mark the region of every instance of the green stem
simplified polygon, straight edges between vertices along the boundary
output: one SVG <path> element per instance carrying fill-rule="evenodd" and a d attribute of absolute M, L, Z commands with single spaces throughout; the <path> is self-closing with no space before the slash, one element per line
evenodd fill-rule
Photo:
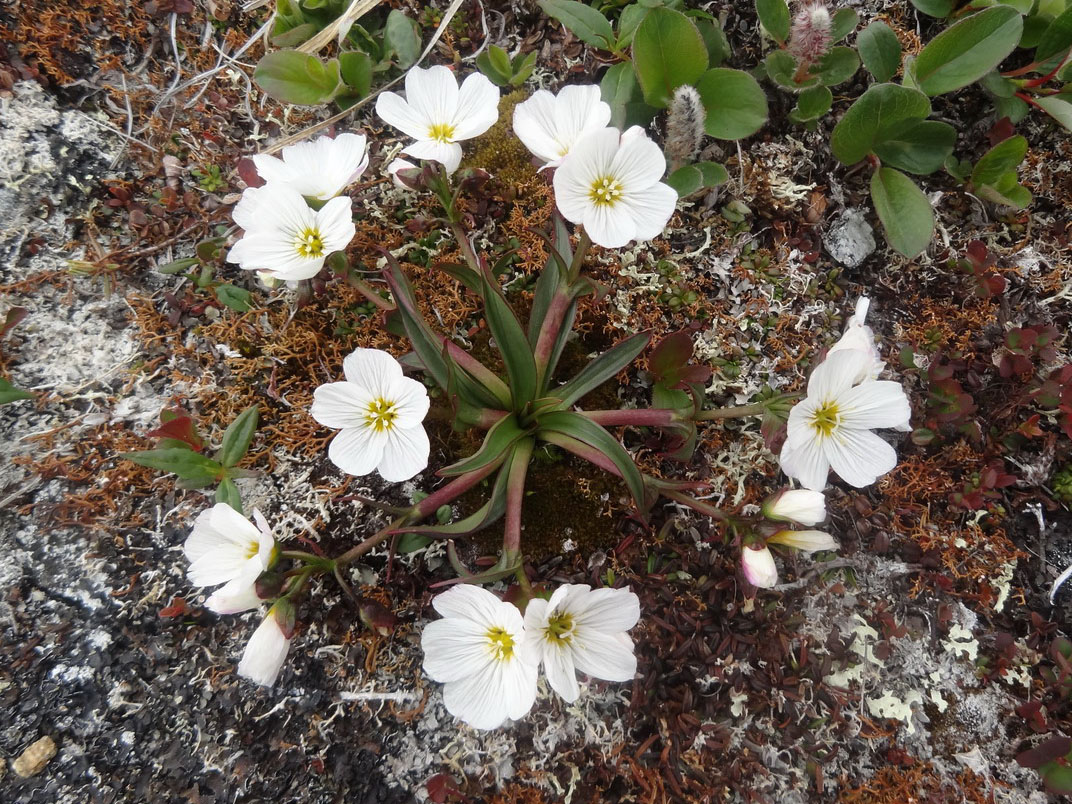
<path fill-rule="evenodd" d="M 700 411 L 695 418 L 696 421 L 707 421 L 734 418 L 738 418 L 756 415 L 763 415 L 767 410 L 768 406 L 764 403 L 754 403 L 749 405 L 735 406 L 705 410 Z"/>
<path fill-rule="evenodd" d="M 568 275 L 568 285 L 572 285 L 576 281 L 580 274 L 587 253 L 592 244 L 592 242 L 586 230 L 581 227 L 577 248 L 574 253 Z"/>
<path fill-rule="evenodd" d="M 663 489 L 661 493 L 669 499 L 684 505 L 715 520 L 731 524 L 733 523 L 733 517 L 709 504 L 677 491 L 667 489 Z"/>
<path fill-rule="evenodd" d="M 380 309 L 388 312 L 396 309 L 396 305 L 385 299 L 368 283 L 352 274 L 348 276 L 348 283 L 357 290 L 370 302 Z"/>
<path fill-rule="evenodd" d="M 523 562 L 519 562 L 515 573 L 521 593 L 521 600 L 517 602 L 519 608 L 523 614 L 528 603 L 535 597 L 532 586 L 525 570 Z"/>
<path fill-rule="evenodd" d="M 283 596 L 289 599 L 295 597 L 300 593 L 310 577 L 315 573 L 318 572 L 318 568 L 312 567 L 307 567 L 288 585 L 289 587 Z"/>
<path fill-rule="evenodd" d="M 612 410 L 578 411 L 581 415 L 602 426 L 669 426 L 682 418 L 672 409 L 619 409 Z"/>
<path fill-rule="evenodd" d="M 508 469 L 506 504 L 504 523 L 503 555 L 520 559 L 521 521 L 522 505 L 524 497 L 525 481 L 534 446 L 534 439 L 528 438 L 520 441 L 513 450 Z"/>

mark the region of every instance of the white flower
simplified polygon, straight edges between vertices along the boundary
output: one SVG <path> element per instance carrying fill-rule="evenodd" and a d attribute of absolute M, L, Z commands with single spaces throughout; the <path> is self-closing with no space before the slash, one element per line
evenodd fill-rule
<path fill-rule="evenodd" d="M 270 527 L 258 510 L 252 511 L 256 526 L 226 503 L 218 503 L 212 508 L 201 513 L 184 545 L 184 551 L 191 564 L 188 570 L 190 581 L 197 586 L 224 585 L 206 600 L 207 607 L 219 614 L 235 613 L 256 607 L 261 602 L 254 589 L 255 580 L 269 567 L 272 560 L 275 543 Z"/>
<path fill-rule="evenodd" d="M 742 549 L 741 562 L 741 568 L 746 580 L 754 586 L 762 588 L 772 588 L 777 582 L 778 575 L 772 552 L 766 547 L 757 548 L 750 546 L 746 546 Z"/>
<path fill-rule="evenodd" d="M 585 134 L 605 128 L 610 121 L 611 111 L 609 105 L 602 101 L 599 86 L 591 85 L 564 87 L 557 96 L 546 90 L 538 90 L 529 99 L 515 106 L 513 117 L 513 131 L 531 153 L 545 162 L 544 168 L 557 167 L 576 142 Z"/>
<path fill-rule="evenodd" d="M 334 138 L 323 136 L 314 140 L 283 147 L 281 159 L 268 154 L 256 154 L 252 159 L 259 175 L 268 183 L 287 185 L 304 196 L 323 201 L 333 198 L 359 177 L 368 165 L 367 142 L 363 134 L 343 133 Z"/>
<path fill-rule="evenodd" d="M 444 618 L 426 625 L 421 638 L 425 671 L 433 680 L 444 683 L 444 704 L 449 712 L 475 728 L 494 729 L 508 718 L 519 719 L 531 709 L 536 696 L 538 665 L 522 657 L 521 646 L 524 633 L 523 617 L 514 605 L 502 601 L 490 592 L 478 586 L 460 584 L 433 598 L 432 605 Z"/>
<path fill-rule="evenodd" d="M 869 485 L 896 466 L 897 458 L 893 448 L 870 430 L 876 428 L 906 426 L 911 414 L 909 403 L 900 384 L 888 381 L 869 381 L 853 386 L 854 380 L 870 362 L 870 356 L 858 349 L 845 349 L 832 354 L 816 368 L 809 379 L 806 398 L 792 408 L 787 423 L 787 437 L 779 458 L 783 471 L 809 489 L 820 491 L 825 487 L 830 467 L 846 482 L 858 488 Z"/>
<path fill-rule="evenodd" d="M 767 539 L 768 544 L 781 544 L 807 553 L 825 550 L 835 550 L 839 548 L 837 541 L 828 533 L 815 530 L 782 530 Z"/>
<path fill-rule="evenodd" d="M 376 471 L 386 480 L 393 482 L 407 481 L 427 466 L 430 444 L 422 423 L 429 407 L 428 392 L 420 382 L 404 377 L 401 365 L 389 354 L 380 350 L 359 348 L 345 358 L 343 369 L 347 381 L 323 384 L 314 391 L 314 400 L 310 412 L 314 419 L 324 426 L 342 429 L 329 445 L 329 459 L 345 472 L 359 476 Z"/>
<path fill-rule="evenodd" d="M 807 526 L 815 525 L 826 518 L 825 499 L 822 492 L 805 489 L 785 489 L 766 500 L 762 507 L 763 516 L 774 521 L 788 521 Z"/>
<path fill-rule="evenodd" d="M 862 367 L 854 379 L 854 384 L 869 380 L 877 379 L 885 365 L 876 347 L 874 332 L 865 322 L 870 302 L 867 297 L 862 297 L 857 301 L 855 314 L 849 318 L 844 334 L 828 351 L 828 355 L 847 349 L 854 349 L 861 350 L 869 356 L 870 362 Z"/>
<path fill-rule="evenodd" d="M 287 185 L 270 185 L 247 189 L 233 212 L 234 221 L 246 231 L 243 236 L 230 250 L 226 259 L 246 270 L 267 271 L 280 280 L 310 279 L 321 270 L 328 255 L 346 248 L 357 232 L 351 216 L 351 198 L 344 196 L 332 199 L 316 212 L 308 206 L 300 193 Z"/>
<path fill-rule="evenodd" d="M 639 600 L 635 594 L 625 589 L 603 588 L 594 590 L 583 584 L 569 584 L 558 588 L 548 600 L 536 598 L 529 601 L 525 614 L 525 655 L 541 660 L 550 686 L 567 702 L 574 702 L 579 694 L 576 671 L 604 680 L 621 682 L 633 680 L 637 666 L 632 640 L 625 632 L 637 624 L 640 615 Z"/>
<path fill-rule="evenodd" d="M 387 165 L 387 171 L 394 185 L 399 188 L 408 190 L 413 188 L 402 181 L 399 177 L 399 171 L 404 170 L 414 170 L 419 169 L 419 166 L 402 158 L 397 158 Z"/>
<path fill-rule="evenodd" d="M 463 156 L 459 142 L 478 136 L 488 130 L 498 119 L 499 90 L 481 73 L 468 75 L 459 89 L 454 73 L 445 66 L 434 66 L 427 69 L 415 67 L 408 72 L 405 79 L 406 99 L 393 92 L 384 92 L 377 97 L 376 112 L 383 120 L 417 141 L 402 150 L 415 158 L 441 162 L 451 174 L 457 169 Z"/>
<path fill-rule="evenodd" d="M 675 209 L 677 194 L 671 187 L 660 182 L 666 166 L 665 159 L 659 147 L 647 137 L 639 127 L 632 127 L 623 134 L 613 127 L 588 134 L 576 143 L 556 171 L 553 182 L 557 205 L 564 217 L 576 224 L 581 224 L 594 243 L 609 248 L 622 247 L 632 240 L 648 240 L 662 232 Z"/>
<path fill-rule="evenodd" d="M 277 679 L 289 650 L 290 642 L 294 632 L 295 616 L 293 605 L 285 600 L 280 600 L 269 610 L 268 614 L 250 638 L 245 649 L 237 669 L 238 674 L 260 685 L 272 686 Z"/>

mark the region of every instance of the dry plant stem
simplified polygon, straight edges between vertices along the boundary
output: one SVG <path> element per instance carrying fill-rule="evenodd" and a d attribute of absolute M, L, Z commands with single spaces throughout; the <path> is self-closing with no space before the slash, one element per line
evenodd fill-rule
<path fill-rule="evenodd" d="M 738 418 L 756 415 L 761 415 L 766 412 L 767 406 L 763 403 L 756 403 L 747 405 L 722 408 L 718 408 L 700 411 L 695 418 L 696 421 L 708 421 L 733 418 Z"/>
<path fill-rule="evenodd" d="M 525 439 L 517 444 L 510 459 L 509 472 L 507 483 L 506 506 L 504 526 L 503 560 L 508 563 L 520 559 L 521 517 L 527 471 L 534 447 L 534 440 Z"/>
<path fill-rule="evenodd" d="M 732 518 L 726 513 L 715 507 L 675 490 L 665 489 L 662 493 L 669 499 L 686 506 L 713 519 L 723 522 L 731 522 Z"/>
<path fill-rule="evenodd" d="M 623 409 L 615 410 L 578 411 L 581 415 L 602 426 L 667 426 L 682 418 L 674 411 L 669 409 Z"/>

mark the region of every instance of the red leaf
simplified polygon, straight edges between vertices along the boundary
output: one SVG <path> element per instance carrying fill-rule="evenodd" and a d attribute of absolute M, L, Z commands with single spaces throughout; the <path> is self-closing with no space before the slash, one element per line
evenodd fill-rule
<path fill-rule="evenodd" d="M 244 157 L 237 163 L 237 171 L 239 176 L 246 185 L 251 188 L 260 187 L 266 183 L 260 176 L 252 159 Z"/>
<path fill-rule="evenodd" d="M 183 616 L 188 611 L 185 599 L 181 597 L 174 597 L 169 605 L 159 610 L 158 614 L 162 618 L 173 618 Z"/>
<path fill-rule="evenodd" d="M 181 442 L 197 452 L 201 452 L 203 448 L 203 441 L 198 435 L 193 421 L 188 415 L 181 411 L 164 410 L 161 414 L 162 424 L 157 428 L 147 433 L 147 438 L 170 439 Z"/>

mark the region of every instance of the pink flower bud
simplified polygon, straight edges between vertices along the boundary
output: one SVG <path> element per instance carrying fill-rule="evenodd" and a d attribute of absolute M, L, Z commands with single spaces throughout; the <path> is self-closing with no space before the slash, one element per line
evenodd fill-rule
<path fill-rule="evenodd" d="M 809 66 L 819 61 L 829 50 L 832 42 L 830 13 L 822 1 L 804 4 L 793 20 L 788 47 L 790 54 L 794 56 L 800 66 Z"/>
<path fill-rule="evenodd" d="M 747 546 L 742 549 L 741 562 L 741 569 L 746 580 L 754 586 L 762 588 L 771 588 L 777 583 L 778 575 L 772 552 L 767 547 L 756 548 Z"/>

